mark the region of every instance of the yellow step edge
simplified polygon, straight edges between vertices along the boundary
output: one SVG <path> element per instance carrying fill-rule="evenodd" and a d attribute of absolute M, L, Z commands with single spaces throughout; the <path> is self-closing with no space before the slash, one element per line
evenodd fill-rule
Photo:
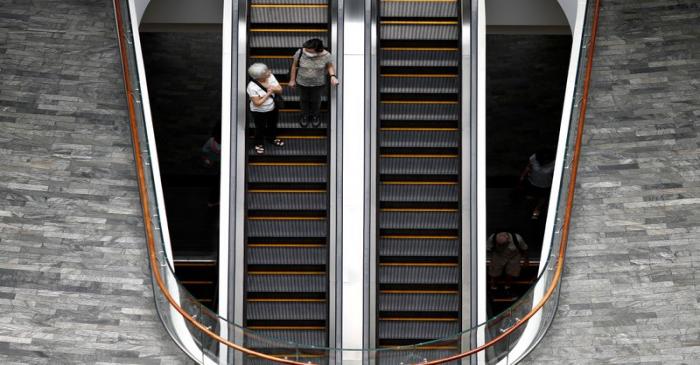
<path fill-rule="evenodd" d="M 458 318 L 435 318 L 413 317 L 380 317 L 379 320 L 382 321 L 410 321 L 433 322 L 451 322 L 458 321 Z"/>
<path fill-rule="evenodd" d="M 313 140 L 323 139 L 327 139 L 327 136 L 305 136 L 299 135 L 301 136 L 282 135 L 278 135 L 277 138 L 282 139 L 306 139 L 310 140 L 315 139 Z"/>
<path fill-rule="evenodd" d="M 275 247 L 296 248 L 321 248 L 326 247 L 326 245 L 320 244 L 307 244 L 309 245 L 301 244 L 268 244 L 262 243 L 264 244 L 249 244 L 246 246 L 254 248 L 261 247 Z"/>
<path fill-rule="evenodd" d="M 444 154 L 446 155 L 438 154 L 380 154 L 380 157 L 391 158 L 458 158 L 459 156 L 460 155 L 452 154 Z"/>
<path fill-rule="evenodd" d="M 381 0 L 381 2 L 408 2 L 427 3 L 454 3 L 458 1 L 456 0 Z"/>
<path fill-rule="evenodd" d="M 380 24 L 393 25 L 457 25 L 460 23 L 457 21 L 380 21 Z"/>
<path fill-rule="evenodd" d="M 458 209 L 450 208 L 383 208 L 379 211 L 386 212 L 458 212 L 459 210 Z"/>
<path fill-rule="evenodd" d="M 381 50 L 394 51 L 412 51 L 410 52 L 419 51 L 451 51 L 456 52 L 460 50 L 459 48 L 447 47 L 382 47 Z"/>
<path fill-rule="evenodd" d="M 286 113 L 297 112 L 301 112 L 301 109 L 281 109 L 278 111 Z M 320 112 L 328 112 L 328 109 L 321 109 Z"/>
<path fill-rule="evenodd" d="M 458 239 L 458 236 L 451 236 L 429 235 L 383 235 L 379 237 L 381 238 L 392 239 L 447 239 L 454 240 Z"/>
<path fill-rule="evenodd" d="M 297 29 L 280 29 L 276 28 L 272 29 L 264 28 L 260 28 L 256 29 L 249 29 L 249 32 L 272 33 L 309 33 L 328 32 L 328 29 L 305 29 L 301 28 Z"/>
<path fill-rule="evenodd" d="M 315 271 L 250 271 L 249 270 L 248 275 L 325 275 L 326 273 L 325 272 Z"/>
<path fill-rule="evenodd" d="M 252 162 L 248 165 L 255 166 L 324 166 L 327 164 L 325 163 L 317 163 L 305 162 L 301 162 L 295 163 L 297 162 Z"/>
<path fill-rule="evenodd" d="M 458 183 L 459 182 L 443 181 L 436 182 L 422 181 L 383 181 L 385 182 L 381 182 L 381 184 L 386 185 L 457 185 Z"/>
<path fill-rule="evenodd" d="M 270 356 L 280 359 L 288 360 L 298 358 L 317 358 L 328 357 L 327 353 L 323 355 L 317 354 L 311 354 L 295 353 L 291 353 L 289 354 L 271 354 Z M 252 355 L 246 354 L 246 356 L 252 358 L 259 359 L 259 357 Z"/>
<path fill-rule="evenodd" d="M 381 77 L 398 78 L 406 78 L 410 77 L 419 78 L 456 78 L 460 76 L 456 74 L 380 74 Z"/>
<path fill-rule="evenodd" d="M 204 304 L 204 302 L 208 303 L 209 302 L 213 302 L 213 299 L 197 298 L 195 299 L 199 302 L 203 302 Z"/>
<path fill-rule="evenodd" d="M 246 328 L 250 329 L 255 330 L 325 330 L 325 327 L 321 326 L 249 326 Z"/>
<path fill-rule="evenodd" d="M 457 263 L 380 263 L 379 266 L 398 267 L 456 267 L 460 265 Z"/>
<path fill-rule="evenodd" d="M 261 298 L 257 299 L 247 299 L 248 302 L 326 302 L 326 300 L 324 299 L 292 299 L 272 298 Z"/>
<path fill-rule="evenodd" d="M 251 4 L 250 7 L 253 8 L 326 8 L 329 6 L 326 4 Z"/>
<path fill-rule="evenodd" d="M 455 294 L 459 294 L 459 291 L 453 290 L 380 290 L 380 293 L 385 294 Z"/>
<path fill-rule="evenodd" d="M 456 346 L 451 346 L 445 345 L 447 346 L 422 346 L 412 347 L 412 349 L 419 350 L 457 350 L 460 348 Z M 395 349 L 398 351 L 402 351 L 400 346 L 379 346 L 379 348 L 388 349 Z M 455 340 L 447 340 L 450 342 L 455 342 Z"/>
<path fill-rule="evenodd" d="M 285 189 L 252 189 L 247 191 L 250 193 L 325 193 L 328 191 L 326 190 L 305 190 Z"/>
<path fill-rule="evenodd" d="M 457 101 L 407 101 L 409 100 L 403 101 L 396 100 L 392 101 L 381 101 L 382 104 L 429 104 L 450 105 L 455 105 L 460 103 Z"/>
<path fill-rule="evenodd" d="M 254 59 L 292 59 L 293 57 L 292 55 L 288 56 L 284 55 L 258 55 L 256 56 L 249 56 L 249 58 Z"/>
<path fill-rule="evenodd" d="M 326 218 L 324 217 L 296 217 L 274 216 L 261 216 L 259 217 L 248 217 L 249 220 L 272 220 L 281 221 L 285 220 L 296 221 L 319 221 L 326 220 Z"/>
<path fill-rule="evenodd" d="M 380 131 L 459 131 L 459 129 L 457 128 L 440 128 L 420 127 L 389 127 L 385 128 L 380 128 Z"/>

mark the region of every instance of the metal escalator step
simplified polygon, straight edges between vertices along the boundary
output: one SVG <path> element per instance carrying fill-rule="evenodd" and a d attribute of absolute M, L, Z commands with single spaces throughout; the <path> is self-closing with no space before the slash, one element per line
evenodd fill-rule
<path fill-rule="evenodd" d="M 388 67 L 459 67 L 460 54 L 457 49 L 441 48 L 432 49 L 428 48 L 418 48 L 411 50 L 400 48 L 382 48 L 380 51 L 380 60 L 381 66 Z"/>
<path fill-rule="evenodd" d="M 384 320 L 379 318 L 378 335 L 379 339 L 406 339 L 417 340 L 438 339 L 458 334 L 460 331 L 460 324 L 458 320 L 448 321 L 406 321 Z"/>
<path fill-rule="evenodd" d="M 317 5 L 315 4 L 327 5 L 329 0 L 251 0 L 250 3 L 254 5 L 269 4 L 295 5 L 298 4 Z M 324 23 L 327 21 L 325 20 L 322 22 Z"/>
<path fill-rule="evenodd" d="M 376 357 L 379 364 L 393 365 L 398 364 L 419 364 L 428 361 L 444 358 L 458 353 L 459 349 L 446 349 L 426 350 L 417 349 L 413 350 L 400 350 L 378 351 Z"/>
<path fill-rule="evenodd" d="M 430 147 L 435 148 L 455 148 L 459 147 L 460 139 L 460 130 L 407 130 L 393 129 L 395 130 L 380 130 L 379 135 L 380 147 L 418 148 L 426 148 Z"/>
<path fill-rule="evenodd" d="M 300 98 L 298 89 L 293 89 L 284 85 L 283 86 L 283 96 L 286 102 L 299 102 Z M 327 102 L 328 100 L 328 95 L 326 94 L 322 94 L 321 97 L 321 101 L 323 102 Z"/>
<path fill-rule="evenodd" d="M 301 112 L 294 109 L 284 109 L 279 115 L 279 120 L 277 125 L 278 129 L 298 129 L 306 131 L 311 130 L 326 129 L 327 125 L 327 121 L 329 116 L 328 113 L 321 113 L 321 125 L 316 128 L 310 126 L 306 127 L 300 127 L 299 120 L 301 116 Z M 254 129 L 255 127 L 253 120 L 249 120 L 248 123 L 249 128 Z"/>
<path fill-rule="evenodd" d="M 299 237 L 325 237 L 327 234 L 327 222 L 325 219 L 321 220 L 252 220 L 248 218 L 248 237 L 290 237 L 294 238 Z"/>
<path fill-rule="evenodd" d="M 253 265 L 325 265 L 327 261 L 327 251 L 325 247 L 307 247 L 297 246 L 291 247 L 276 246 L 272 247 L 248 247 L 247 263 Z"/>
<path fill-rule="evenodd" d="M 430 266 L 389 266 L 382 264 L 379 268 L 379 282 L 386 284 L 459 284 L 460 268 L 457 266 L 438 265 Z"/>
<path fill-rule="evenodd" d="M 299 138 L 281 138 L 285 141 L 285 146 L 281 148 L 273 147 L 275 146 L 267 146 L 265 150 L 265 156 L 325 156 L 327 153 L 327 138 L 321 138 L 305 139 Z M 257 155 L 252 144 L 251 145 L 248 151 L 248 155 L 253 156 Z"/>
<path fill-rule="evenodd" d="M 452 256 L 458 256 L 460 252 L 460 241 L 456 239 L 390 239 L 380 238 L 378 246 L 380 256 L 394 256 L 398 257 L 403 256 L 411 257 L 430 256 L 441 256 L 445 257 Z"/>
<path fill-rule="evenodd" d="M 249 274 L 246 279 L 247 289 L 248 292 L 265 292 L 288 293 L 312 293 L 325 292 L 327 283 L 325 275 L 310 274 L 296 275 L 295 274 Z"/>
<path fill-rule="evenodd" d="M 460 215 L 458 211 L 440 212 L 394 211 L 380 211 L 379 216 L 379 229 L 458 229 L 460 224 Z"/>
<path fill-rule="evenodd" d="M 267 192 L 269 190 L 253 190 L 247 194 L 248 209 L 255 210 L 323 210 L 327 209 L 327 194 L 324 192 L 295 192 L 293 189 L 291 193 L 284 190 Z"/>
<path fill-rule="evenodd" d="M 404 294 L 390 293 L 379 293 L 378 300 L 378 307 L 379 311 L 391 312 L 406 311 L 411 311 L 415 312 L 419 311 L 428 312 L 456 312 L 460 310 L 460 297 L 457 293 L 453 294 L 431 293 L 408 293 Z"/>
<path fill-rule="evenodd" d="M 303 164 L 283 165 L 249 164 L 248 169 L 248 181 L 254 183 L 325 183 L 327 179 L 327 166 L 324 164 Z"/>
<path fill-rule="evenodd" d="M 289 31 L 285 29 L 275 29 L 269 32 L 265 31 L 263 32 L 252 28 L 249 33 L 249 46 L 252 48 L 284 48 L 297 49 L 307 40 L 311 38 L 318 38 L 322 40 L 324 44 L 328 44 L 328 36 L 327 32 L 315 31 L 310 31 L 306 30 L 302 31 Z"/>
<path fill-rule="evenodd" d="M 432 94 L 454 94 L 459 93 L 460 85 L 460 78 L 451 76 L 439 77 L 405 77 L 381 76 L 379 83 L 381 93 L 409 93 Z"/>
<path fill-rule="evenodd" d="M 324 347 L 327 345 L 326 333 L 325 329 L 301 329 L 297 330 L 293 329 L 253 329 L 248 331 L 250 335 L 246 337 L 245 343 L 247 347 L 257 349 L 272 349 L 287 348 L 295 344 Z"/>
<path fill-rule="evenodd" d="M 280 4 L 284 6 L 264 4 L 262 7 L 253 5 L 250 9 L 250 23 L 278 24 L 319 24 L 328 22 L 328 9 L 326 5 L 322 4 L 317 5 L 287 4 Z"/>
<path fill-rule="evenodd" d="M 323 353 L 323 351 L 310 349 L 310 350 L 289 349 L 289 350 L 274 356 L 307 364 L 324 365 L 329 365 L 329 356 Z M 278 363 L 252 356 L 247 356 L 244 363 L 247 365 L 275 365 Z"/>
<path fill-rule="evenodd" d="M 415 120 L 444 121 L 455 121 L 459 120 L 460 107 L 458 103 L 445 103 L 445 104 L 433 102 L 434 103 L 397 103 L 381 102 L 379 105 L 379 116 L 381 120 L 404 120 L 408 121 Z"/>
<path fill-rule="evenodd" d="M 459 40 L 459 26 L 455 21 L 455 24 L 385 24 L 382 22 L 380 29 L 380 38 L 385 41 L 388 40 L 408 40 L 412 41 L 425 40 Z"/>
<path fill-rule="evenodd" d="M 384 183 L 379 185 L 379 199 L 383 202 L 459 202 L 460 185 L 456 184 L 391 184 Z"/>
<path fill-rule="evenodd" d="M 251 63 L 263 63 L 268 66 L 268 67 L 276 77 L 276 78 L 280 78 L 280 76 L 287 75 L 291 69 L 293 51 L 288 55 L 289 58 L 276 57 L 256 56 L 250 59 Z M 286 78 L 286 76 L 283 77 Z"/>
<path fill-rule="evenodd" d="M 460 160 L 456 158 L 404 158 L 380 157 L 379 169 L 381 174 L 395 174 L 418 175 L 457 175 L 459 171 L 459 166 Z"/>
<path fill-rule="evenodd" d="M 327 302 L 299 301 L 248 301 L 246 309 L 246 314 L 247 320 L 327 320 Z"/>
<path fill-rule="evenodd" d="M 449 2 L 432 2 L 384 2 L 381 7 L 381 12 L 380 16 L 384 17 L 401 18 L 399 17 L 418 18 L 438 18 L 459 17 L 459 4 L 457 1 Z"/>

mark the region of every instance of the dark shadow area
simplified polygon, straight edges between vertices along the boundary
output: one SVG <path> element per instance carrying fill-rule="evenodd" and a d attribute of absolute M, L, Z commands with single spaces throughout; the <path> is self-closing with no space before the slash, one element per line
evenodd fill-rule
<path fill-rule="evenodd" d="M 150 103 L 157 146 L 171 241 L 175 259 L 175 268 L 179 279 L 193 295 L 207 305 L 215 303 L 218 251 L 219 217 L 219 195 L 221 124 L 221 33 L 203 32 L 196 33 L 174 32 L 142 32 L 141 39 L 148 84 Z"/>
<path fill-rule="evenodd" d="M 546 201 L 537 220 L 532 215 L 539 201 L 525 187 L 527 180 L 519 187 L 519 180 L 531 157 L 536 151 L 546 149 L 556 151 L 564 101 L 564 95 L 572 40 L 570 35 L 535 35 L 493 34 L 487 36 L 487 118 L 486 142 L 487 174 L 487 224 L 488 234 L 504 231 L 521 235 L 529 247 L 526 254 L 531 260 L 523 260 L 520 274 L 510 282 L 504 278 L 507 274 L 495 279 L 495 289 L 489 289 L 488 302 L 493 316 L 507 308 L 528 290 L 536 278 L 546 219 Z"/>

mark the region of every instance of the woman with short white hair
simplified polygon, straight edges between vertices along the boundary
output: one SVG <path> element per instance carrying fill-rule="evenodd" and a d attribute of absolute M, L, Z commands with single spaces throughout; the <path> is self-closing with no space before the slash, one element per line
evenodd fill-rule
<path fill-rule="evenodd" d="M 266 140 L 277 147 L 284 147 L 284 142 L 276 137 L 279 112 L 275 106 L 274 98 L 277 94 L 281 98 L 282 88 L 279 83 L 266 65 L 261 63 L 255 63 L 250 66 L 248 70 L 251 80 L 247 86 L 247 93 L 250 98 L 250 109 L 255 125 L 255 150 L 257 154 L 264 154 L 265 150 L 264 143 Z"/>

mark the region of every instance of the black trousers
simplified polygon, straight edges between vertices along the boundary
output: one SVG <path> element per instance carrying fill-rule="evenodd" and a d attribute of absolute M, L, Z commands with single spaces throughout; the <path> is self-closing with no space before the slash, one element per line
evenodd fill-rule
<path fill-rule="evenodd" d="M 298 85 L 300 96 L 300 103 L 303 116 L 307 118 L 310 117 L 315 117 L 319 118 L 320 116 L 321 97 L 326 85 L 310 87 Z"/>
<path fill-rule="evenodd" d="M 279 113 L 277 109 L 272 110 L 274 111 L 266 112 L 251 112 L 255 125 L 255 139 L 254 141 L 255 145 L 263 145 L 265 140 L 270 141 L 270 142 L 276 138 Z"/>

